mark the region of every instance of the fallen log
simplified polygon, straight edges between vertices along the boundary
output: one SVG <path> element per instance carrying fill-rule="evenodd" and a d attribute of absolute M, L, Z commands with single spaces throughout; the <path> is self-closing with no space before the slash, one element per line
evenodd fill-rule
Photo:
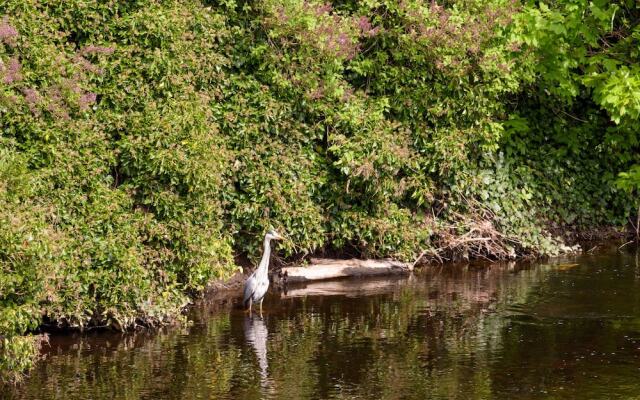
<path fill-rule="evenodd" d="M 348 260 L 326 259 L 311 259 L 310 265 L 303 267 L 283 267 L 277 275 L 277 280 L 282 283 L 293 282 L 303 282 L 341 278 L 357 276 L 370 276 L 393 275 L 405 274 L 410 273 L 414 267 L 410 264 L 388 259 L 372 260 L 366 260 L 352 259 Z"/>
<path fill-rule="evenodd" d="M 392 293 L 404 286 L 412 278 L 405 276 L 397 276 L 387 277 L 373 277 L 365 279 L 348 279 L 315 281 L 304 283 L 294 284 L 284 287 L 280 294 L 280 298 L 289 298 L 313 296 L 333 296 L 340 295 L 350 297 L 357 297 L 378 294 Z"/>

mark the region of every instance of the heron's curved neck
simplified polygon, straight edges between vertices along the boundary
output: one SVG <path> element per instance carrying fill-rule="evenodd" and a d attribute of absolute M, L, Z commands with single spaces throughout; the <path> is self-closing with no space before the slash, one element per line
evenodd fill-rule
<path fill-rule="evenodd" d="M 262 258 L 258 267 L 258 273 L 266 275 L 268 268 L 270 257 L 271 250 L 270 241 L 269 239 L 265 238 L 264 243 L 264 249 Z"/>

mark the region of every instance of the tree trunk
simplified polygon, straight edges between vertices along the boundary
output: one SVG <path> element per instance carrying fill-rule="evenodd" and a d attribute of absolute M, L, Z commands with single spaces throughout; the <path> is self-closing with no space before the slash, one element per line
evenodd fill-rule
<path fill-rule="evenodd" d="M 636 223 L 636 240 L 640 239 L 640 205 L 638 208 Z"/>
<path fill-rule="evenodd" d="M 277 277 L 273 277 L 284 283 L 289 282 L 302 282 L 340 278 L 355 276 L 374 276 L 389 275 L 406 274 L 411 272 L 413 268 L 411 264 L 401 262 L 387 259 L 383 260 L 360 260 L 356 259 L 346 260 L 324 259 L 312 259 L 310 265 L 306 267 L 285 267 L 281 269 Z"/>

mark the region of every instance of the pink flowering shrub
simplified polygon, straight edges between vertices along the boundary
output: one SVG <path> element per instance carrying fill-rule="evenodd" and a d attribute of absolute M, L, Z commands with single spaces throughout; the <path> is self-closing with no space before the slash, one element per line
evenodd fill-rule
<path fill-rule="evenodd" d="M 264 7 L 266 15 L 264 21 L 265 27 L 269 29 L 270 35 L 280 42 L 284 48 L 298 48 L 312 51 L 320 57 L 334 59 L 349 60 L 356 56 L 360 48 L 359 39 L 361 35 L 370 35 L 375 32 L 371 27 L 366 17 L 361 17 L 355 20 L 347 16 L 343 16 L 333 10 L 332 6 L 328 3 L 322 3 L 304 0 L 306 1 L 290 2 L 282 4 L 278 2 L 266 3 Z"/>
<path fill-rule="evenodd" d="M 11 46 L 15 45 L 15 41 L 18 36 L 18 32 L 15 27 L 14 27 L 8 22 L 8 18 L 4 17 L 0 23 L 0 42 Z"/>
<path fill-rule="evenodd" d="M 1 73 L 3 83 L 9 85 L 15 82 L 19 82 L 22 78 L 21 71 L 21 65 L 17 58 L 13 57 L 7 61 L 6 66 L 4 63 L 0 64 L 0 75 Z"/>
<path fill-rule="evenodd" d="M 89 55 L 92 54 L 101 54 L 108 55 L 112 54 L 116 50 L 112 47 L 106 46 L 97 46 L 92 44 L 84 47 L 80 50 L 79 54 L 83 56 Z"/>
<path fill-rule="evenodd" d="M 110 55 L 115 50 L 111 47 L 89 45 L 77 52 L 71 53 L 59 53 L 54 59 L 54 68 L 46 69 L 40 77 L 47 76 L 48 85 L 36 84 L 23 80 L 22 65 L 17 56 L 13 56 L 6 59 L 0 55 L 0 76 L 1 82 L 14 88 L 14 94 L 9 95 L 13 99 L 12 103 L 16 104 L 18 96 L 22 96 L 23 103 L 33 116 L 40 116 L 44 112 L 56 119 L 68 120 L 71 114 L 78 112 L 86 112 L 96 103 L 97 95 L 89 89 L 91 85 L 90 81 L 91 77 L 102 74 L 102 69 L 98 66 L 84 58 L 85 55 Z M 7 23 L 6 17 L 0 26 L 0 35 L 2 39 L 15 39 L 18 35 L 17 30 Z"/>
<path fill-rule="evenodd" d="M 415 2 L 401 2 L 400 10 L 407 34 L 405 39 L 419 45 L 434 58 L 434 65 L 439 69 L 450 68 L 467 74 L 477 63 L 482 64 L 486 61 L 495 61 L 486 59 L 484 54 L 500 37 L 495 34 L 508 26 L 520 7 L 516 0 L 509 0 L 502 4 L 495 3 L 479 4 L 471 9 L 463 11 L 448 9 L 433 0 L 425 6 Z"/>
<path fill-rule="evenodd" d="M 282 64 L 286 69 L 282 76 L 291 83 L 305 90 L 307 99 L 314 100 L 325 98 L 347 101 L 353 90 L 342 83 L 339 75 L 342 68 L 359 54 L 365 41 L 373 38 L 381 30 L 372 25 L 367 16 L 352 16 L 336 11 L 330 3 L 305 0 L 281 3 L 276 1 L 266 2 L 262 5 L 263 15 L 262 23 L 269 35 L 280 50 L 275 56 L 282 60 L 294 55 L 295 62 Z M 308 79 L 307 76 L 316 75 L 322 70 L 327 78 L 321 84 L 314 79 Z"/>

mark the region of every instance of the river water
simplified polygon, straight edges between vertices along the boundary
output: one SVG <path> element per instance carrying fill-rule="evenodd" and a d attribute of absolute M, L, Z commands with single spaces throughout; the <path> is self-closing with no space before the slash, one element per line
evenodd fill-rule
<path fill-rule="evenodd" d="M 535 264 L 451 265 L 424 269 L 407 278 L 343 280 L 290 288 L 287 292 L 269 291 L 263 315 L 250 317 L 229 305 L 206 305 L 194 308 L 190 314 L 191 326 L 168 328 L 158 333 L 104 334 L 52 337 L 45 359 L 20 388 L 2 393 L 0 398 L 24 399 L 424 399 L 640 399 L 640 267 L 636 250 L 620 252 L 613 247 L 593 254 Z"/>

